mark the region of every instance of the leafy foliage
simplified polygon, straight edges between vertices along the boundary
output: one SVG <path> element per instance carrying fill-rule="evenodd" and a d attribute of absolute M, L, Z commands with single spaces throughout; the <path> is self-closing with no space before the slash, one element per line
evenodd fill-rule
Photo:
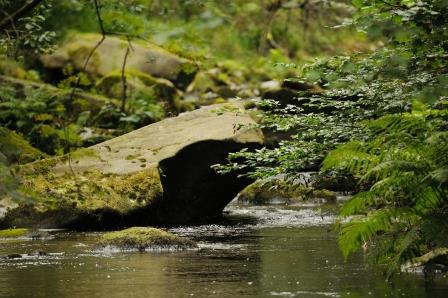
<path fill-rule="evenodd" d="M 324 169 L 336 167 L 355 173 L 365 186 L 365 190 L 355 195 L 349 202 L 345 204 L 340 212 L 341 219 L 352 216 L 347 223 L 343 224 L 339 241 L 342 250 L 346 256 L 363 246 L 367 247 L 376 261 L 387 263 L 390 274 L 398 269 L 400 265 L 413 258 L 424 254 L 436 248 L 448 245 L 445 237 L 448 227 L 446 220 L 448 203 L 448 157 L 448 135 L 446 131 L 447 110 L 430 110 L 423 113 L 387 116 L 368 123 L 367 127 L 374 137 L 366 142 L 354 141 L 339 147 L 328 155 L 324 162 Z"/>
<path fill-rule="evenodd" d="M 45 53 L 51 51 L 53 47 L 53 42 L 56 36 L 55 32 L 44 28 L 46 20 L 52 9 L 51 1 L 43 1 L 31 14 L 14 21 L 11 16 L 14 11 L 26 3 L 26 1 L 20 1 L 4 0 L 0 2 L 0 6 L 2 10 L 2 18 L 5 17 L 11 19 L 11 25 L 0 33 L 0 54 L 4 54 L 16 58 L 22 57 L 25 55 Z"/>
<path fill-rule="evenodd" d="M 369 251 L 374 261 L 387 264 L 389 273 L 395 272 L 403 263 L 432 250 L 446 246 L 446 235 L 448 224 L 446 220 L 447 202 L 447 127 L 448 66 L 447 21 L 448 5 L 444 0 L 402 1 L 357 0 L 352 2 L 360 10 L 349 23 L 373 39 L 377 39 L 385 45 L 371 53 L 320 59 L 302 68 L 296 81 L 309 83 L 315 86 L 313 92 L 298 92 L 293 106 L 276 104 L 270 101 L 261 104 L 265 111 L 261 123 L 261 128 L 273 128 L 278 131 L 292 130 L 290 140 L 280 142 L 277 148 L 266 148 L 253 152 L 244 151 L 230 156 L 231 164 L 221 167 L 222 172 L 235 168 L 249 168 L 253 177 L 262 177 L 285 172 L 293 176 L 310 168 L 317 168 L 326 154 L 330 151 L 323 162 L 322 173 L 335 172 L 349 173 L 358 179 L 360 192 L 347 202 L 341 211 L 341 230 L 339 242 L 345 257 L 362 247 Z"/>

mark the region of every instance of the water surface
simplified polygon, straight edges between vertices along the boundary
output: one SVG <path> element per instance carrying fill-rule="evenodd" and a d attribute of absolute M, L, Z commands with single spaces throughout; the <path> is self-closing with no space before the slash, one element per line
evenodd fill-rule
<path fill-rule="evenodd" d="M 95 250 L 95 241 L 101 233 L 80 233 L 53 231 L 49 239 L 35 240 L 25 239 L 0 241 L 0 256 L 16 253 L 24 255 L 21 259 L 0 259 L 0 297 L 203 297 L 448 297 L 448 278 L 440 275 L 434 285 L 427 286 L 422 275 L 401 274 L 392 282 L 386 282 L 379 269 L 365 267 L 363 258 L 359 254 L 345 263 L 337 246 L 336 236 L 331 230 L 332 215 L 312 207 L 249 207 L 230 205 L 224 221 L 213 224 L 172 228 L 171 231 L 199 241 L 199 250 L 175 252 L 155 252 L 149 253 L 101 251 Z M 37 251 L 44 251 L 47 255 L 38 255 Z"/>

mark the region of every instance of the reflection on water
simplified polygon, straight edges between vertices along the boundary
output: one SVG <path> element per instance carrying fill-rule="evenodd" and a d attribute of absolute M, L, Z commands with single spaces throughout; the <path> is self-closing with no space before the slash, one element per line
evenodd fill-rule
<path fill-rule="evenodd" d="M 0 297 L 202 297 L 446 297 L 448 292 L 448 277 L 439 277 L 434 286 L 426 287 L 422 276 L 407 274 L 400 275 L 391 283 L 386 283 L 383 276 L 376 270 L 365 267 L 361 255 L 345 263 L 337 247 L 336 236 L 331 232 L 329 224 L 333 219 L 330 215 L 308 208 L 262 207 L 245 207 L 231 206 L 225 221 L 217 224 L 172 228 L 171 231 L 199 241 L 199 250 L 177 252 L 139 253 L 119 253 L 96 251 L 94 245 L 99 233 L 80 233 L 52 232 L 53 238 L 42 240 L 0 240 L 0 256 L 16 253 L 23 254 L 22 258 L 0 260 Z"/>

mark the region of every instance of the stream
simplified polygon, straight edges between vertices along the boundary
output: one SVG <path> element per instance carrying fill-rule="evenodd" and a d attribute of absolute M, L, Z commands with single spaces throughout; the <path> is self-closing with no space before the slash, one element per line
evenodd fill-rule
<path fill-rule="evenodd" d="M 26 239 L 0 240 L 0 257 L 15 253 L 23 255 L 15 259 L 0 259 L 0 297 L 218 297 L 445 297 L 448 292 L 448 276 L 439 275 L 434 284 L 426 285 L 422 274 L 401 274 L 395 277 L 392 282 L 386 282 L 379 268 L 368 267 L 361 254 L 350 257 L 346 263 L 337 246 L 337 236 L 332 230 L 331 224 L 334 220 L 331 210 L 310 205 L 284 206 L 244 206 L 233 203 L 226 208 L 224 219 L 213 224 L 169 228 L 171 232 L 190 237 L 199 242 L 199 249 L 186 251 L 159 251 L 146 253 L 132 252 L 119 252 L 95 249 L 95 242 L 101 233 L 86 233 L 49 230 L 47 238 L 36 240 Z"/>

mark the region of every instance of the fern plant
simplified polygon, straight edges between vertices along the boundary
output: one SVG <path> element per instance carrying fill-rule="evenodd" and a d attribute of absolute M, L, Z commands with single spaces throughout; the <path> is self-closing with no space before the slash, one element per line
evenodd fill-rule
<path fill-rule="evenodd" d="M 448 246 L 446 235 L 448 231 L 448 148 L 448 134 L 446 130 L 448 110 L 430 110 L 423 112 L 399 115 L 390 115 L 369 122 L 365 125 L 371 135 L 370 141 L 353 141 L 340 146 L 329 154 L 324 161 L 322 170 L 333 168 L 343 169 L 352 173 L 358 177 L 363 190 L 357 194 L 343 206 L 340 212 L 340 231 L 339 244 L 346 257 L 362 247 L 367 250 L 375 262 L 386 264 L 388 273 L 391 274 L 397 271 L 401 265 L 435 249 Z"/>

